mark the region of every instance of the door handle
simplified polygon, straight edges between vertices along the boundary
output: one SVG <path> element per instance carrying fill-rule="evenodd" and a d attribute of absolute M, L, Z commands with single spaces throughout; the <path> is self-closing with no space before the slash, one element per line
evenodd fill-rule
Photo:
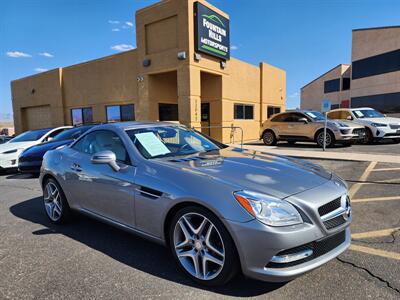
<path fill-rule="evenodd" d="M 82 170 L 79 164 L 73 163 L 71 167 L 71 170 L 78 171 L 76 172 L 81 172 Z"/>

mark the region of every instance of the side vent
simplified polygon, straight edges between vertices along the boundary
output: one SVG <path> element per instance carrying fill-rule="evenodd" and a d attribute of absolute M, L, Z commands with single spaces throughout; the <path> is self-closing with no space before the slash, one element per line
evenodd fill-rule
<path fill-rule="evenodd" d="M 152 189 L 147 187 L 141 186 L 138 190 L 142 196 L 152 199 L 156 199 L 160 197 L 162 194 L 162 192 Z"/>

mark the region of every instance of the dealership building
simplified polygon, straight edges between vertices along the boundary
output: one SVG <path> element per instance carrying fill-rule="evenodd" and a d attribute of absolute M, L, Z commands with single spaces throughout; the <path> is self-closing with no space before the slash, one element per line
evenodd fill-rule
<path fill-rule="evenodd" d="M 222 142 L 240 141 L 240 129 L 233 130 L 232 127 L 241 127 L 244 132 L 244 140 L 258 139 L 260 126 L 269 115 L 285 110 L 286 84 L 286 76 L 285 71 L 265 63 L 253 65 L 230 57 L 229 15 L 203 0 L 166 0 L 136 11 L 136 49 L 67 67 L 59 68 L 17 80 L 11 82 L 15 128 L 17 133 L 31 129 L 70 124 L 137 120 L 164 121 L 177 121 L 191 127 L 208 127 L 201 130 Z"/>
<path fill-rule="evenodd" d="M 301 109 L 307 109 L 320 110 L 322 99 L 329 99 L 332 104 L 332 108 L 363 107 L 371 107 L 388 114 L 400 114 L 400 26 L 358 29 L 352 31 L 352 45 L 351 64 L 341 64 L 333 68 L 301 88 Z"/>

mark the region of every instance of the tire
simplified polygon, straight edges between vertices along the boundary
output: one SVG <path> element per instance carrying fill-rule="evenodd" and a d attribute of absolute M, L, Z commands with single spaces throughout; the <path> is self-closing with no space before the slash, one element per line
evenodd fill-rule
<path fill-rule="evenodd" d="M 273 146 L 277 144 L 277 140 L 275 135 L 273 131 L 271 130 L 267 130 L 263 132 L 262 139 L 265 145 L 269 146 Z"/>
<path fill-rule="evenodd" d="M 239 260 L 234 242 L 222 222 L 212 213 L 207 209 L 197 206 L 188 206 L 179 210 L 172 218 L 168 232 L 168 236 L 169 246 L 174 258 L 184 273 L 197 283 L 208 286 L 217 286 L 224 285 L 236 275 L 239 269 Z M 203 269 L 203 261 L 205 260 L 206 270 Z M 197 260 L 197 269 L 195 262 Z"/>
<path fill-rule="evenodd" d="M 66 222 L 70 219 L 71 215 L 71 211 L 67 201 L 64 193 L 62 189 L 56 180 L 49 178 L 45 183 L 43 187 L 43 199 L 44 207 L 46 214 L 50 221 L 56 224 L 61 224 Z"/>
<path fill-rule="evenodd" d="M 363 144 L 372 144 L 374 142 L 374 138 L 372 132 L 369 128 L 366 128 L 365 132 L 365 136 L 363 140 L 362 141 Z"/>
<path fill-rule="evenodd" d="M 326 133 L 326 148 L 333 147 L 335 144 L 335 138 L 333 134 L 330 130 L 327 130 Z M 320 130 L 316 135 L 315 141 L 318 145 L 318 146 L 322 148 L 323 146 L 324 134 L 324 130 Z"/>

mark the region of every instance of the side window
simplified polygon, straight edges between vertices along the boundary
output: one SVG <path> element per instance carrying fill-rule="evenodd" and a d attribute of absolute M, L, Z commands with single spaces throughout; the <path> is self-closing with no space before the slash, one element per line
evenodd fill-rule
<path fill-rule="evenodd" d="M 330 112 L 327 114 L 329 120 L 330 119 L 339 119 L 340 117 L 340 111 L 334 111 Z"/>
<path fill-rule="evenodd" d="M 286 118 L 288 114 L 281 114 L 279 115 L 278 115 L 272 118 L 271 121 L 274 122 L 284 122 L 284 121 Z"/>
<path fill-rule="evenodd" d="M 294 113 L 292 117 L 293 118 L 291 122 L 301 122 L 301 123 L 303 122 L 299 120 L 301 119 L 308 119 L 306 120 L 310 121 L 310 118 L 302 114 L 298 113 Z"/>
<path fill-rule="evenodd" d="M 343 110 L 345 111 L 341 111 L 340 118 L 340 119 L 345 120 L 349 117 L 351 117 L 352 119 L 350 112 Z"/>
<path fill-rule="evenodd" d="M 49 141 L 51 140 L 57 135 L 67 129 L 69 128 L 62 128 L 64 129 L 59 129 L 54 131 L 47 136 L 45 140 L 45 141 Z"/>
<path fill-rule="evenodd" d="M 88 134 L 76 143 L 73 147 L 76 151 L 86 153 L 91 155 L 98 152 L 107 150 L 111 151 L 116 154 L 117 161 L 122 162 L 120 163 L 130 164 L 130 160 L 124 145 L 122 141 L 117 134 L 111 131 L 107 130 L 98 130 Z"/>

